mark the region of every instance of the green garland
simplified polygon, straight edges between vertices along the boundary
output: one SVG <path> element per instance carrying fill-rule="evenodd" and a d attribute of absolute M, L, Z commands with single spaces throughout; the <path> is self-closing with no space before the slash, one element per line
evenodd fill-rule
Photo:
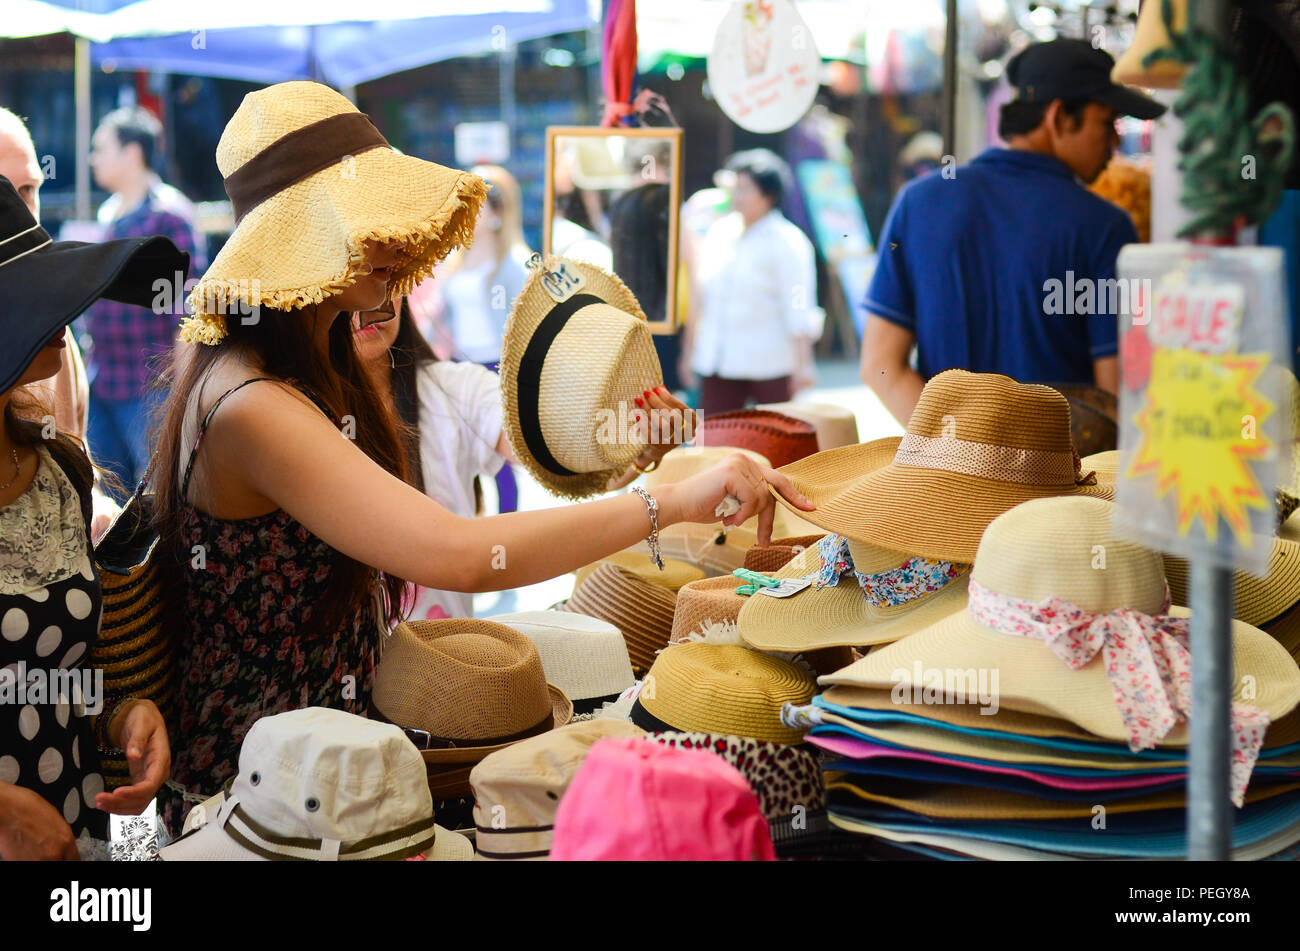
<path fill-rule="evenodd" d="M 1185 124 L 1179 146 L 1182 157 L 1178 166 L 1183 173 L 1182 204 L 1193 214 L 1188 224 L 1177 233 L 1180 238 L 1231 235 L 1242 219 L 1248 224 L 1260 224 L 1274 211 L 1280 199 L 1285 171 L 1289 166 L 1294 149 L 1295 125 L 1291 111 L 1282 103 L 1271 103 L 1250 120 L 1248 91 L 1234 60 L 1212 36 L 1189 21 L 1187 30 L 1177 34 L 1172 28 L 1172 0 L 1161 0 L 1161 10 L 1170 38 L 1170 47 L 1152 52 L 1142 59 L 1144 68 L 1164 59 L 1189 66 L 1173 111 Z M 1253 177 L 1246 176 L 1253 164 Z"/>

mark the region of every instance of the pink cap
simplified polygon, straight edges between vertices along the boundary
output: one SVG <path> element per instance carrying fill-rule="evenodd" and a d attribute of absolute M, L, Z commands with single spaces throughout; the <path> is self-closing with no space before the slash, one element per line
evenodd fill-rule
<path fill-rule="evenodd" d="M 757 798 L 743 776 L 722 758 L 707 750 L 669 748 L 637 737 L 603 739 L 594 744 L 562 798 L 555 817 L 551 860 L 748 861 L 775 861 L 772 839 Z"/>

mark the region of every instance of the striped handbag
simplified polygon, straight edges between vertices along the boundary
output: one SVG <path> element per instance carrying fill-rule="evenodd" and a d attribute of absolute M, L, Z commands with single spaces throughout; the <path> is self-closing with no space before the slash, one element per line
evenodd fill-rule
<path fill-rule="evenodd" d="M 91 652 L 90 665 L 103 670 L 106 709 L 116 698 L 129 697 L 153 700 L 171 730 L 175 693 L 175 643 L 163 622 L 162 584 L 155 559 L 159 534 L 153 523 L 153 495 L 144 493 L 143 481 L 95 548 L 95 558 L 100 568 L 103 599 L 103 618 L 99 637 Z M 107 788 L 131 784 L 125 753 L 117 755 L 101 752 L 101 765 Z"/>

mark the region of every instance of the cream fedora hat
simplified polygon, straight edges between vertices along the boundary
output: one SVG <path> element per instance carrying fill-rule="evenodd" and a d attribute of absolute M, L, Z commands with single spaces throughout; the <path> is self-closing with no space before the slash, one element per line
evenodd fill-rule
<path fill-rule="evenodd" d="M 576 712 L 585 713 L 602 702 L 615 700 L 619 694 L 634 684 L 635 680 L 624 637 L 618 628 L 604 620 L 572 612 L 549 610 L 496 615 L 490 619 L 495 623 L 510 627 L 529 638 L 536 645 L 547 682 L 556 685 L 574 704 Z"/>
<path fill-rule="evenodd" d="M 856 415 L 846 407 L 828 403 L 794 401 L 757 405 L 755 409 L 772 411 L 808 422 L 816 428 L 819 451 L 859 443 Z"/>
<path fill-rule="evenodd" d="M 635 399 L 664 382 L 646 317 L 634 295 L 616 276 L 584 262 L 559 257 L 533 258 L 531 272 L 507 319 L 500 368 L 505 430 L 518 458 L 536 479 L 557 495 L 579 500 L 603 491 L 611 478 L 625 471 L 646 446 L 630 422 Z"/>
<path fill-rule="evenodd" d="M 226 314 L 254 307 L 287 310 L 323 301 L 345 289 L 370 271 L 363 252 L 366 241 L 396 241 L 404 245 L 387 285 L 390 297 L 407 293 L 456 246 L 469 244 L 488 185 L 475 175 L 396 153 L 368 119 L 345 97 L 323 84 L 295 80 L 248 93 L 226 126 L 215 154 L 237 221 L 236 228 L 188 298 L 193 315 L 182 323 L 181 338 L 191 343 L 217 344 L 227 333 Z"/>

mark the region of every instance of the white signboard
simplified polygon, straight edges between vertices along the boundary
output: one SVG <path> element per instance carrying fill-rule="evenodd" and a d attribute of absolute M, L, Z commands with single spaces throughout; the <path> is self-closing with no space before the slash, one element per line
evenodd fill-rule
<path fill-rule="evenodd" d="M 707 64 L 708 81 L 714 98 L 727 116 L 744 129 L 760 133 L 781 132 L 798 122 L 812 105 L 818 88 L 821 61 L 810 31 L 790 0 L 742 0 L 733 5 L 719 25 Z"/>
<path fill-rule="evenodd" d="M 484 122 L 468 122 L 457 124 L 454 130 L 454 146 L 457 165 L 465 168 L 477 164 L 502 164 L 508 159 L 510 152 L 509 128 L 507 123 L 499 121 Z"/>

